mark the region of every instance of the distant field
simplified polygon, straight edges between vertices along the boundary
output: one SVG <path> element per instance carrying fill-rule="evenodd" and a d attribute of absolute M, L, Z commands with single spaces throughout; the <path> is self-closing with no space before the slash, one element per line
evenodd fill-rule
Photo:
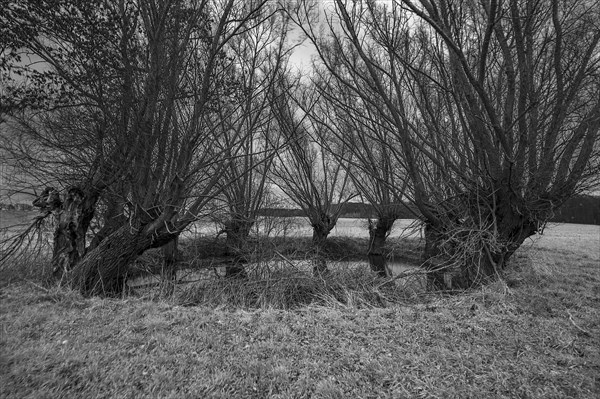
<path fill-rule="evenodd" d="M 525 242 L 524 246 L 539 250 L 554 250 L 562 253 L 583 254 L 589 256 L 591 259 L 600 260 L 600 225 L 593 225 L 571 224 L 565 223 L 563 224 L 549 224 L 542 235 L 537 235 Z"/>

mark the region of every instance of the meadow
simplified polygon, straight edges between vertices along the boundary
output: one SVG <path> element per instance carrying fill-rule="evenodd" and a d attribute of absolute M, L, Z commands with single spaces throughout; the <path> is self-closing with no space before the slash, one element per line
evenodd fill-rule
<path fill-rule="evenodd" d="M 548 226 L 544 235 L 529 241 L 518 251 L 502 281 L 459 294 L 446 295 L 415 289 L 409 292 L 402 278 L 382 285 L 372 278 L 366 266 L 353 268 L 334 267 L 332 281 L 316 281 L 306 274 L 284 274 L 286 284 L 267 286 L 283 295 L 306 295 L 307 290 L 318 298 L 284 310 L 274 300 L 257 307 L 256 296 L 264 291 L 248 289 L 249 283 L 213 289 L 186 283 L 179 294 L 166 298 L 140 294 L 117 298 L 85 298 L 65 288 L 45 287 L 33 280 L 15 280 L 0 287 L 0 397 L 11 398 L 354 398 L 594 398 L 600 396 L 600 226 L 559 224 Z M 332 236 L 337 242 L 355 242 L 358 238 L 344 236 L 341 229 Z M 396 230 L 395 247 L 400 252 L 404 241 L 411 241 Z M 330 289 L 344 282 L 344 289 Z M 364 285 L 351 286 L 360 279 Z"/>

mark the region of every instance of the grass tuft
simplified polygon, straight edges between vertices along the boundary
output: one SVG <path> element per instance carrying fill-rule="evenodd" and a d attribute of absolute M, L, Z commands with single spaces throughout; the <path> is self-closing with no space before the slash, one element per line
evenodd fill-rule
<path fill-rule="evenodd" d="M 330 266 L 330 271 L 326 276 L 316 277 L 312 275 L 309 267 L 304 270 L 291 267 L 284 262 L 274 263 L 270 261 L 268 269 L 252 270 L 248 279 L 221 279 L 202 282 L 188 286 L 180 292 L 176 300 L 179 304 L 252 309 L 256 308 L 295 309 L 309 305 L 339 306 L 357 308 L 385 307 L 407 299 L 406 290 L 402 290 L 392 281 L 379 278 L 364 267 L 351 268 Z"/>
<path fill-rule="evenodd" d="M 27 257 L 19 258 L 11 262 L 5 262 L 0 268 L 0 287 L 6 286 L 18 282 L 25 282 L 30 281 L 43 286 L 48 286 L 52 279 L 52 272 L 49 256 L 38 255 L 36 258 Z"/>

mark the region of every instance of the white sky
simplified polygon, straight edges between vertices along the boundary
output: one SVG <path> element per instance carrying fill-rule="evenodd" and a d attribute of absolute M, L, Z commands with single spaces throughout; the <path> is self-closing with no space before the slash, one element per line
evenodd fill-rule
<path fill-rule="evenodd" d="M 316 56 L 316 51 L 313 45 L 309 40 L 305 40 L 303 44 L 296 49 L 290 58 L 290 63 L 302 70 L 306 71 L 310 69 L 311 63 L 311 57 Z M 326 16 L 331 16 L 335 11 L 335 0 L 317 0 L 319 7 L 319 23 L 324 26 L 326 22 Z M 301 32 L 300 28 L 295 28 L 292 32 L 292 38 L 299 36 Z M 376 3 L 386 3 L 390 5 L 396 0 L 376 0 Z M 340 23 L 335 18 L 333 23 Z M 353 0 L 345 0 L 350 4 Z"/>

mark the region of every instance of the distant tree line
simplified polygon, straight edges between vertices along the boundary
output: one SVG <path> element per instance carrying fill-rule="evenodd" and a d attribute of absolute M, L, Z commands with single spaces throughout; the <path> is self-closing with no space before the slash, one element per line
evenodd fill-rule
<path fill-rule="evenodd" d="M 555 214 L 550 219 L 551 222 L 562 223 L 590 224 L 596 225 L 600 225 L 600 197 L 587 195 L 581 195 L 568 199 L 562 206 L 556 210 Z"/>
<path fill-rule="evenodd" d="M 579 195 L 569 199 L 560 207 L 556 211 L 549 221 L 556 223 L 567 223 L 600 225 L 600 197 L 588 195 Z M 353 202 L 349 202 L 344 207 L 340 217 L 343 218 L 359 218 L 364 219 L 377 217 L 377 211 L 372 205 L 368 204 Z M 263 208 L 257 213 L 262 216 L 281 217 L 300 217 L 304 216 L 304 212 L 300 209 L 286 208 Z M 414 213 L 407 211 L 400 213 L 398 219 L 414 219 Z"/>

